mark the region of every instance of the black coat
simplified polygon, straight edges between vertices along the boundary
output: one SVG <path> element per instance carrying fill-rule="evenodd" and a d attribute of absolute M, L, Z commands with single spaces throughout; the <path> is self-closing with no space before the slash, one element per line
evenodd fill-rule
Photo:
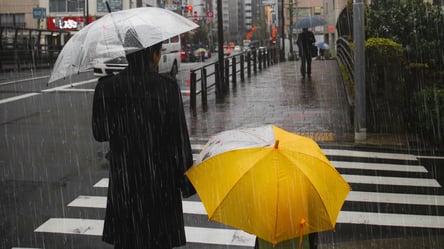
<path fill-rule="evenodd" d="M 139 66 L 134 68 L 130 67 L 118 75 L 100 79 L 96 87 L 93 103 L 93 133 L 96 140 L 101 142 L 109 141 L 110 149 L 109 157 L 110 167 L 107 208 L 103 235 L 102 239 L 108 243 L 115 244 L 115 248 L 129 248 L 133 249 L 146 248 L 154 249 L 159 248 L 165 249 L 185 245 L 185 236 L 181 196 L 181 190 L 184 197 L 196 193 L 183 174 L 193 163 L 192 154 L 179 86 L 176 82 L 162 77 L 155 72 L 149 72 Z"/>
<path fill-rule="evenodd" d="M 312 58 L 312 51 L 311 49 L 314 42 L 315 43 L 316 42 L 314 34 L 310 31 L 305 31 L 307 32 L 302 32 L 298 35 L 297 42 L 300 57 Z"/>

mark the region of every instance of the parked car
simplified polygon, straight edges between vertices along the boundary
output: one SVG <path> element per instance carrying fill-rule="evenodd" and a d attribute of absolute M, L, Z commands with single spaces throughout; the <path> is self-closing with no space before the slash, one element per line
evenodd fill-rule
<path fill-rule="evenodd" d="M 159 63 L 159 74 L 166 74 L 174 78 L 175 78 L 178 72 L 180 66 L 181 58 L 180 48 L 181 48 L 179 35 L 175 37 L 165 40 L 162 45 L 162 55 L 161 59 Z M 96 64 L 94 68 L 94 75 L 100 77 L 104 76 L 118 73 L 125 69 L 128 65 L 128 63 L 125 56 L 123 56 L 118 58 L 110 60 L 102 64 Z"/>

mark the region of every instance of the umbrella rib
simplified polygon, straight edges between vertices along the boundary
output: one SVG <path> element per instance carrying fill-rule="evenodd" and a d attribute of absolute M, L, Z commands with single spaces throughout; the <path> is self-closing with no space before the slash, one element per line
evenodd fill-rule
<path fill-rule="evenodd" d="M 331 215 L 326 206 L 325 205 L 325 201 L 324 203 L 323 199 L 318 190 L 312 182 L 313 181 L 308 181 L 311 185 L 315 191 L 321 201 L 323 207 L 326 212 L 327 212 L 330 219 L 329 220 L 331 227 L 334 228 L 334 224 L 331 221 Z M 325 162 L 306 153 L 305 153 L 294 151 L 294 153 L 302 154 L 302 155 L 306 156 L 311 157 L 311 158 L 329 166 L 340 175 L 337 171 L 332 165 L 328 164 Z M 283 154 L 288 160 L 291 160 L 287 155 Z M 303 176 L 307 178 L 307 177 L 304 173 Z M 345 182 L 342 177 L 340 178 Z"/>

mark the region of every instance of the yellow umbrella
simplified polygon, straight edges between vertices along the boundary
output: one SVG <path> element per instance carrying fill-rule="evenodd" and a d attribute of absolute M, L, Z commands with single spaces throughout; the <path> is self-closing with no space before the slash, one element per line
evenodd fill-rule
<path fill-rule="evenodd" d="M 312 139 L 291 133 L 272 125 L 254 128 L 225 131 L 213 136 L 196 159 L 196 165 L 189 169 L 186 173 L 200 197 L 210 219 L 246 231 L 274 244 L 310 233 L 334 229 L 339 212 L 350 189 L 348 184 L 330 163 L 317 144 Z"/>

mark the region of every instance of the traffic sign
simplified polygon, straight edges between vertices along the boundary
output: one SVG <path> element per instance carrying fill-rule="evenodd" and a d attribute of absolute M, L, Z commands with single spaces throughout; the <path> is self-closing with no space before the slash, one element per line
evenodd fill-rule
<path fill-rule="evenodd" d="M 212 10 L 208 10 L 206 14 L 207 14 L 207 18 L 213 18 L 214 16 L 214 12 Z"/>
<path fill-rule="evenodd" d="M 33 8 L 32 14 L 33 12 L 33 18 L 36 19 L 41 19 L 46 17 L 46 8 Z"/>

